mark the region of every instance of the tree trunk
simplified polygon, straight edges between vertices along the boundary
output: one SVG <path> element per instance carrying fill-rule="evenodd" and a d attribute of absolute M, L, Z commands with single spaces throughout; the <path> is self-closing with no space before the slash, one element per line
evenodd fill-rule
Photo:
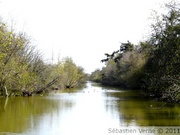
<path fill-rule="evenodd" d="M 60 78 L 60 76 L 57 77 L 52 80 L 52 81 L 42 88 L 36 91 L 33 91 L 38 94 L 39 94 L 43 92 L 43 91 L 57 82 Z"/>
<path fill-rule="evenodd" d="M 6 98 L 7 97 L 9 96 L 6 86 L 4 86 L 5 94 Z"/>

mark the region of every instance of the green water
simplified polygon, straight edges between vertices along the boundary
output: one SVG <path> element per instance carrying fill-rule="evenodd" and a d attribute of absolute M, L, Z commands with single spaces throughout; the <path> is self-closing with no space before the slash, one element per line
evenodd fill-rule
<path fill-rule="evenodd" d="M 157 128 L 159 128 L 163 126 L 175 128 L 170 134 L 180 132 L 178 128 L 180 125 L 180 104 L 169 104 L 161 102 L 154 101 L 146 98 L 140 95 L 138 91 L 126 90 L 122 90 L 117 88 L 101 86 L 95 83 L 87 82 L 87 86 L 81 89 L 77 90 L 73 92 L 67 91 L 63 92 L 59 91 L 55 93 L 50 93 L 49 95 L 41 97 L 22 97 L 0 98 L 0 135 L 15 135 L 13 134 L 22 135 L 71 135 L 75 134 L 82 135 L 88 135 L 97 134 L 102 135 L 119 134 L 122 130 L 127 128 L 128 130 L 133 129 L 137 132 L 132 134 L 142 134 L 144 135 L 149 134 L 154 135 L 159 134 Z M 154 130 L 152 129 L 156 128 L 155 132 L 138 133 L 141 128 L 149 129 Z M 167 135 L 166 131 L 164 131 L 169 129 L 163 129 L 163 133 L 160 134 Z M 131 133 L 124 132 L 120 134 L 123 134 L 129 134 Z"/>

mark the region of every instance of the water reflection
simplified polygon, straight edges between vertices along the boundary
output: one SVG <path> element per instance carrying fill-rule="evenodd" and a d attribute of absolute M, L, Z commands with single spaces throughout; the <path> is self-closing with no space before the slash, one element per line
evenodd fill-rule
<path fill-rule="evenodd" d="M 62 106 L 64 109 L 69 108 L 73 105 L 72 104 L 65 101 L 61 102 L 58 100 L 49 100 L 48 98 L 40 97 L 14 97 L 12 98 L 0 98 L 0 132 L 9 134 L 12 133 L 20 133 L 24 134 L 24 132 L 30 132 L 32 131 L 41 129 L 41 125 L 46 125 L 47 122 L 44 121 L 51 120 L 48 122 L 52 123 L 56 121 L 53 121 L 52 117 L 48 117 L 55 115 L 53 114 L 59 115 L 59 109 L 60 111 Z"/>
<path fill-rule="evenodd" d="M 133 124 L 140 126 L 179 126 L 180 124 L 180 108 L 179 104 L 167 104 L 163 102 L 159 102 L 148 99 L 145 99 L 145 98 L 138 95 L 139 92 L 137 91 L 123 91 L 125 92 L 113 93 L 108 93 L 108 96 L 116 97 L 119 98 L 119 101 L 115 102 L 118 104 L 116 104 L 118 108 L 120 115 L 120 119 L 122 119 L 125 121 L 120 123 L 122 124 L 120 125 L 135 125 Z"/>
<path fill-rule="evenodd" d="M 152 101 L 138 95 L 138 91 L 131 91 L 121 90 L 117 88 L 108 87 L 100 86 L 99 84 L 88 82 L 87 86 L 74 92 L 70 91 L 61 91 L 56 93 L 52 93 L 45 97 L 34 97 L 26 98 L 22 97 L 6 98 L 0 98 L 0 135 L 5 134 L 14 133 L 24 135 L 69 135 L 76 134 L 81 135 L 104 134 L 102 135 L 111 134 L 107 131 L 111 128 L 133 127 L 133 129 L 143 126 L 180 126 L 180 108 L 178 104 L 166 104 L 165 106 L 161 107 L 163 103 L 157 102 Z M 153 132 L 152 135 L 156 135 Z"/>

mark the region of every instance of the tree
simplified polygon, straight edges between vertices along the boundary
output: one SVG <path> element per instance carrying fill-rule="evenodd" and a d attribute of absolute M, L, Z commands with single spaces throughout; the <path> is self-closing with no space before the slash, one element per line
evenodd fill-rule
<path fill-rule="evenodd" d="M 168 10 L 168 13 L 161 16 L 159 20 L 157 19 L 155 24 L 151 25 L 154 31 L 151 37 L 150 42 L 153 47 L 154 45 L 154 50 L 151 57 L 149 59 L 146 66 L 146 82 L 147 88 L 148 88 L 152 91 L 154 91 L 159 94 L 160 97 L 167 98 L 167 99 L 176 101 L 180 100 L 180 94 L 179 96 L 180 88 L 179 82 L 180 80 L 180 28 L 180 7 L 178 3 L 169 3 L 165 5 Z M 171 89 L 173 88 L 174 90 Z"/>
<path fill-rule="evenodd" d="M 23 39 L 21 34 L 17 35 L 12 32 L 14 31 L 9 31 L 4 23 L 0 23 L 0 90 L 5 92 L 5 95 L 8 96 L 8 89 L 9 89 L 13 88 L 11 87 L 17 78 L 17 74 L 16 70 L 18 70 L 19 64 L 17 61 L 18 61 L 20 57 L 18 54 L 19 50 L 23 47 L 25 41 Z"/>
<path fill-rule="evenodd" d="M 114 51 L 111 55 L 107 54 L 105 54 L 107 57 L 106 66 L 102 69 L 101 73 L 102 78 L 100 82 L 107 85 L 116 85 L 131 88 L 139 88 L 139 82 L 142 76 L 143 72 L 143 67 L 145 64 L 147 58 L 145 56 L 144 51 L 140 50 L 140 48 L 136 47 L 132 43 L 128 41 L 127 43 L 122 43 L 120 46 L 120 50 L 116 51 Z"/>
<path fill-rule="evenodd" d="M 63 85 L 64 83 L 66 88 L 71 88 L 77 85 L 79 80 L 82 76 L 82 73 L 81 75 L 80 71 L 71 58 L 65 58 L 63 65 Z"/>
<path fill-rule="evenodd" d="M 89 80 L 91 81 L 98 82 L 98 83 L 102 82 L 102 75 L 103 75 L 101 70 L 100 69 L 96 69 L 95 71 L 90 74 Z"/>
<path fill-rule="evenodd" d="M 35 46 L 32 45 L 28 36 L 24 33 L 16 33 L 12 30 L 9 30 L 5 23 L 0 22 L 0 95 L 11 96 L 9 95 L 14 95 L 31 96 L 32 94 L 41 93 L 47 90 L 54 85 L 60 85 L 60 88 L 70 88 L 78 86 L 86 80 L 86 76 L 83 68 L 78 66 L 73 62 L 71 58 L 66 58 L 61 63 L 60 60 L 58 64 L 49 64 L 45 63 L 40 52 L 36 50 Z"/>
<path fill-rule="evenodd" d="M 54 65 L 51 71 L 51 75 L 53 78 L 57 76 L 60 76 L 60 78 L 57 83 L 56 82 L 57 87 L 62 88 L 72 88 L 78 86 L 82 83 L 86 81 L 86 76 L 84 72 L 84 69 L 83 68 L 78 66 L 73 62 L 72 58 L 67 57 L 65 58 L 60 62 L 56 65 Z"/>

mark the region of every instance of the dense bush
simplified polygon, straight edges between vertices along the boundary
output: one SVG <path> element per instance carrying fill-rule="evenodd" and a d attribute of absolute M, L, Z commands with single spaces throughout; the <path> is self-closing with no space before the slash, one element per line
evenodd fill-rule
<path fill-rule="evenodd" d="M 169 9 L 167 13 L 162 15 L 161 19 L 156 19 L 156 23 L 152 25 L 153 29 L 153 32 L 149 41 L 152 46 L 154 46 L 154 50 L 152 53 L 151 57 L 149 57 L 148 61 L 145 67 L 146 71 L 145 83 L 146 83 L 148 89 L 152 91 L 154 91 L 154 93 L 158 93 L 160 97 L 166 98 L 169 100 L 177 101 L 180 100 L 180 94 L 179 96 L 180 88 L 179 89 L 180 85 L 179 86 L 180 78 L 180 5 L 176 3 L 170 3 L 172 4 L 167 4 L 165 7 Z"/>
<path fill-rule="evenodd" d="M 116 51 L 111 54 L 104 54 L 108 57 L 101 62 L 106 62 L 106 66 L 103 69 L 93 73 L 91 76 L 97 76 L 99 82 L 108 85 L 117 85 L 129 88 L 135 89 L 141 89 L 149 92 L 156 97 L 157 97 L 171 101 L 180 101 L 180 4 L 172 2 L 165 5 L 167 13 L 160 16 L 155 16 L 154 24 L 152 24 L 152 33 L 150 34 L 150 38 L 143 42 L 141 42 L 137 45 L 133 45 L 133 44 L 129 42 L 121 44 L 120 50 Z M 94 78 L 90 78 L 93 80 Z"/>
<path fill-rule="evenodd" d="M 51 65 L 44 62 L 40 53 L 36 50 L 34 46 L 31 45 L 30 40 L 24 33 L 16 33 L 12 30 L 9 30 L 5 23 L 4 24 L 1 20 L 0 25 L 0 95 L 10 96 L 11 95 L 26 95 L 30 96 L 30 95 L 43 92 L 49 88 L 56 84 L 56 85 L 63 86 L 63 88 L 75 87 L 84 81 L 86 77 L 83 68 L 76 66 L 70 58 L 66 59 L 62 62 L 58 64 Z"/>

